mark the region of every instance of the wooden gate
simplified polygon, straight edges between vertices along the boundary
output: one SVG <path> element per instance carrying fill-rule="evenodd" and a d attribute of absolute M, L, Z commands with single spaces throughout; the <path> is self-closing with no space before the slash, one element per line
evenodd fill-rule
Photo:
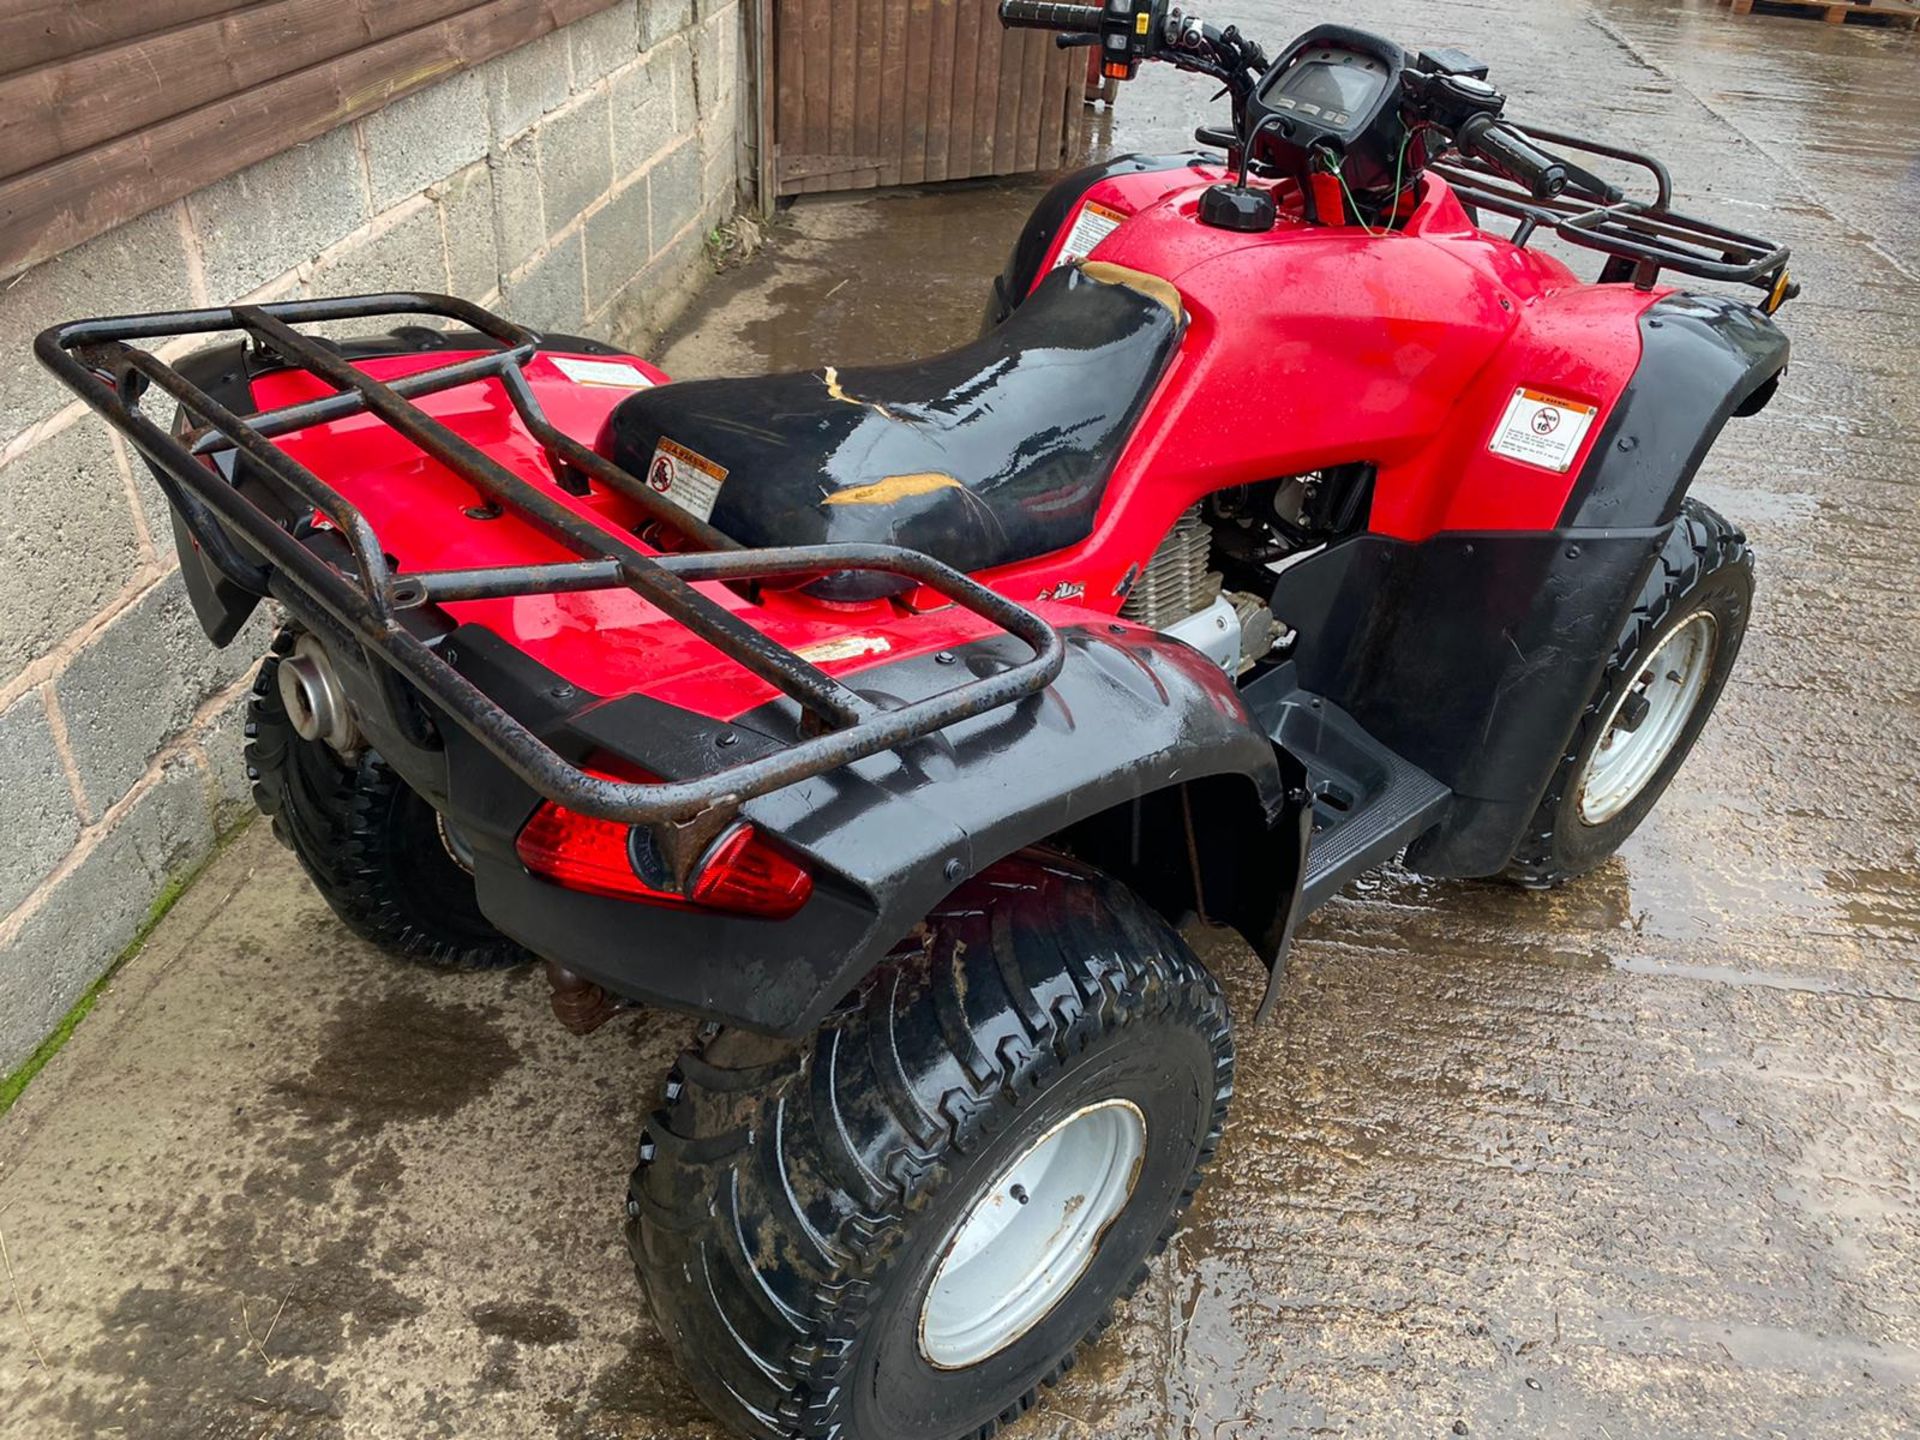
<path fill-rule="evenodd" d="M 1080 141 L 1088 50 L 1059 50 L 1049 32 L 1002 30 L 992 0 L 772 0 L 772 122 L 777 192 L 782 195 L 886 186 L 1061 168 Z"/>

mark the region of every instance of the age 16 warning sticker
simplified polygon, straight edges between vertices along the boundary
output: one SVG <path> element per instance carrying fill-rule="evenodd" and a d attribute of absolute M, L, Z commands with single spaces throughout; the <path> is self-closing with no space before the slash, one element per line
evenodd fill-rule
<path fill-rule="evenodd" d="M 1055 260 L 1054 269 L 1084 259 L 1127 218 L 1122 212 L 1095 202 L 1088 202 L 1080 210 Z"/>
<path fill-rule="evenodd" d="M 669 439 L 662 438 L 655 449 L 646 477 L 648 485 L 702 520 L 710 519 L 721 485 L 729 474 L 728 470 L 696 452 Z"/>
<path fill-rule="evenodd" d="M 1598 412 L 1595 407 L 1561 399 L 1524 387 L 1517 390 L 1488 447 L 1495 453 L 1559 473 L 1565 473 L 1571 466 Z"/>

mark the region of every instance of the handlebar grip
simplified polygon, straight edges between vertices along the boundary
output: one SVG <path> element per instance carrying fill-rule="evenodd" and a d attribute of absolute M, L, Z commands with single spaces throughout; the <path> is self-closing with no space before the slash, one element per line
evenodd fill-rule
<path fill-rule="evenodd" d="M 1462 150 L 1479 158 L 1503 175 L 1526 188 L 1538 200 L 1554 199 L 1567 189 L 1570 178 L 1567 165 L 1538 149 L 1513 129 L 1486 115 L 1476 115 L 1461 126 L 1457 139 Z"/>
<path fill-rule="evenodd" d="M 1031 28 L 1075 34 L 1099 34 L 1104 11 L 1097 5 L 1061 3 L 1044 3 L 1040 0 L 1002 0 L 998 12 L 1002 26 L 1009 28 Z"/>

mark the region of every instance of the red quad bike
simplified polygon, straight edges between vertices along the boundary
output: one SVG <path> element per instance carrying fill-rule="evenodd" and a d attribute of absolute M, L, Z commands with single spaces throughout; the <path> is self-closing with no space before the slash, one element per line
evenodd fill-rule
<path fill-rule="evenodd" d="M 1639 825 L 1691 748 L 1739 652 L 1754 583 L 1743 534 L 1686 492 L 1723 424 L 1768 402 L 1789 354 L 1769 315 L 1792 293 L 1784 248 L 1673 212 L 1666 170 L 1647 156 L 1514 124 L 1474 60 L 1323 25 L 1278 55 L 1156 3 L 1003 4 L 1002 19 L 1096 46 L 1108 77 L 1162 59 L 1225 86 L 1233 116 L 1192 155 L 1125 157 L 1069 176 L 1042 199 L 996 286 L 980 339 L 922 363 L 684 383 L 590 341 L 540 335 L 450 297 L 398 293 L 70 323 L 39 336 L 39 356 L 146 456 L 169 500 L 191 601 L 219 645 L 269 596 L 288 617 L 257 682 L 247 751 L 257 801 L 346 923 L 401 955 L 460 968 L 545 960 L 561 1017 L 583 1033 L 624 1002 L 685 1011 L 704 1024 L 641 1136 L 625 1209 L 632 1254 L 663 1338 L 713 1412 L 742 1435 L 918 1440 L 985 1435 L 1031 1406 L 1146 1273 L 1213 1157 L 1233 1089 L 1234 1050 L 1223 993 L 1174 928 L 1188 916 L 1240 930 L 1276 977 L 1299 919 L 1371 865 L 1550 886 L 1594 867 Z M 1528 243 L 1543 230 L 1609 257 L 1592 283 Z M 413 316 L 387 337 L 340 343 L 296 326 Z M 169 366 L 140 343 L 222 332 L 243 336 Z M 1636 201 L 1562 151 L 1645 174 L 1654 196 Z M 1754 301 L 1668 289 L 1665 271 L 1757 288 Z M 149 388 L 178 404 L 170 432 L 140 412 Z"/>

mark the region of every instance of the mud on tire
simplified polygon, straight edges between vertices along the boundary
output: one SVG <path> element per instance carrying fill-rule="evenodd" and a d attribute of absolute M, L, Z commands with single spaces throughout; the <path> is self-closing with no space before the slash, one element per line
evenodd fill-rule
<path fill-rule="evenodd" d="M 1225 1002 L 1215 982 L 1165 921 L 1113 879 L 1052 854 L 1023 851 L 961 887 L 813 1038 L 797 1044 L 714 1027 L 676 1066 L 643 1138 L 627 1201 L 629 1248 L 663 1335 L 702 1400 L 738 1433 L 765 1437 L 834 1436 L 844 1440 L 937 1440 L 987 1436 L 1031 1407 L 1141 1281 L 1193 1194 L 1219 1140 L 1232 1087 L 1233 1053 Z M 1092 1259 L 1040 1318 L 976 1362 L 942 1370 L 928 1361 L 921 1306 L 952 1236 L 1005 1183 L 1007 1167 L 1088 1109 L 1137 1106 L 1145 1141 L 1132 1190 L 1098 1240 Z"/>
<path fill-rule="evenodd" d="M 292 728 L 278 686 L 279 664 L 292 645 L 291 632 L 282 631 L 255 678 L 246 729 L 246 764 L 254 800 L 280 840 L 291 848 L 329 905 L 354 933 L 405 960 L 439 968 L 475 970 L 510 967 L 532 959 L 524 949 L 495 930 L 479 911 L 472 878 L 450 854 L 435 811 L 370 748 L 348 761 L 322 742 L 303 740 Z"/>
<path fill-rule="evenodd" d="M 1526 836 L 1504 874 L 1507 879 L 1530 888 L 1549 888 L 1589 871 L 1620 847 L 1650 812 L 1683 763 L 1714 708 L 1740 650 L 1751 608 L 1754 560 L 1744 534 L 1710 507 L 1688 498 L 1620 636 L 1614 652 L 1556 768 Z M 1588 769 L 1624 689 L 1635 684 L 1647 661 L 1669 636 L 1702 611 L 1713 617 L 1714 648 L 1703 688 L 1665 758 L 1623 808 L 1600 823 L 1589 823 L 1582 813 L 1582 793 Z"/>

